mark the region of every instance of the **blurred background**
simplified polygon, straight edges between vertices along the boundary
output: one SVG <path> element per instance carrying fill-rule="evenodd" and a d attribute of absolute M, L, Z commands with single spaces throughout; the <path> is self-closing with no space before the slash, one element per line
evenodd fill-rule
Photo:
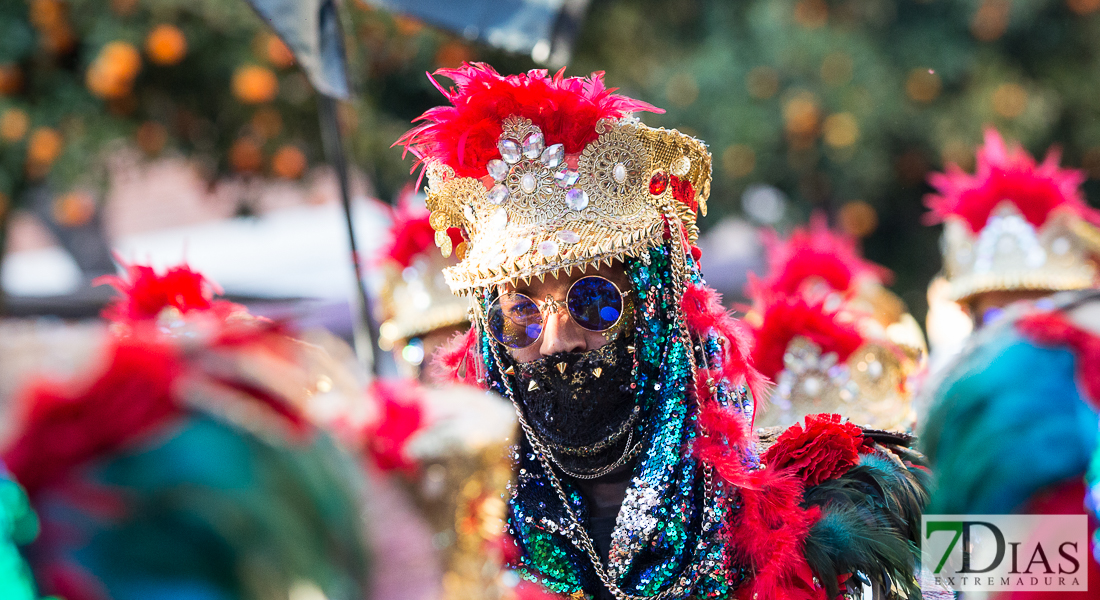
<path fill-rule="evenodd" d="M 720 0 L 386 1 L 347 0 L 336 6 L 346 50 L 351 94 L 336 107 L 350 167 L 350 192 L 359 245 L 371 279 L 371 251 L 384 241 L 388 204 L 414 177 L 395 142 L 419 113 L 443 101 L 424 72 L 484 60 L 503 73 L 567 65 L 570 76 L 604 69 L 609 85 L 668 110 L 664 115 L 643 115 L 647 124 L 677 128 L 707 141 L 716 160 L 709 218 L 702 221 L 705 275 L 732 300 L 738 299 L 746 269 L 761 269 L 756 227 L 789 228 L 821 209 L 837 227 L 861 239 L 867 257 L 895 271 L 893 287 L 923 323 L 928 282 L 939 269 L 938 228 L 922 225 L 926 175 L 952 162 L 970 170 L 984 125 L 993 125 L 1040 156 L 1050 144 L 1062 145 L 1065 164 L 1089 172 L 1086 194 L 1097 196 L 1100 167 L 1100 0 Z M 109 293 L 89 285 L 94 277 L 114 271 L 111 255 L 166 266 L 185 259 L 257 313 L 296 319 L 350 337 L 355 288 L 337 178 L 323 151 L 317 95 L 289 48 L 244 0 L 11 0 L 0 4 L 0 236 L 4 316 L 15 317 L 0 334 L 3 356 L 27 353 L 22 335 L 41 337 L 43 328 L 88 327 Z"/>

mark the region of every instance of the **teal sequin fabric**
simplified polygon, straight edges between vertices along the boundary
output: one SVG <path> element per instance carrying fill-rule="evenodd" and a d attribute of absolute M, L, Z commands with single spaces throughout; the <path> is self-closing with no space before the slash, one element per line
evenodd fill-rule
<path fill-rule="evenodd" d="M 695 365 L 702 361 L 714 369 L 721 353 L 720 341 L 714 336 L 684 344 L 685 329 L 680 311 L 683 283 L 674 281 L 673 249 L 666 245 L 654 248 L 644 257 L 627 260 L 626 268 L 637 298 L 633 332 L 635 371 L 633 386 L 636 403 L 643 409 L 634 434 L 645 441 L 612 536 L 610 556 L 603 566 L 606 576 L 624 593 L 634 596 L 653 596 L 663 592 L 665 599 L 727 597 L 747 576 L 743 569 L 727 563 L 721 526 L 737 508 L 737 492 L 709 473 L 690 453 L 698 432 L 696 425 L 697 408 L 692 397 Z M 552 477 L 543 458 L 525 437 L 517 446 L 517 476 L 510 502 L 509 531 L 522 551 L 516 569 L 520 575 L 556 593 L 595 596 L 604 587 L 579 529 L 587 526 L 588 508 L 579 491 L 565 479 Z M 494 348 L 492 339 L 483 333 L 480 340 L 490 387 L 510 399 L 515 382 L 506 372 L 507 354 Z M 718 381 L 718 401 L 738 408 L 751 417 L 752 401 L 744 387 Z M 698 269 L 688 262 L 689 278 L 698 283 Z M 492 298 L 489 290 L 478 299 L 486 307 Z"/>

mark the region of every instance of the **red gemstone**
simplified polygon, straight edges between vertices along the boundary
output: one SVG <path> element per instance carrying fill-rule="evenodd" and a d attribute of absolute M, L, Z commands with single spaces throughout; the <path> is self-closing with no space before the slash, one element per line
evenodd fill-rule
<path fill-rule="evenodd" d="M 649 183 L 649 190 L 650 194 L 656 196 L 662 194 L 667 189 L 669 181 L 669 175 L 663 171 L 659 171 L 654 173 Z"/>

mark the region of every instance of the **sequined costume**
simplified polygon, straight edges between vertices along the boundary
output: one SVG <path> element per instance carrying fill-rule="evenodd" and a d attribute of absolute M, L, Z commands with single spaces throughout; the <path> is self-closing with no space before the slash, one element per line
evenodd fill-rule
<path fill-rule="evenodd" d="M 494 391 L 515 403 L 523 435 L 518 444 L 508 526 L 516 545 L 515 569 L 521 577 L 571 598 L 830 598 L 863 577 L 902 596 L 916 596 L 912 544 L 924 494 L 921 460 L 900 438 L 877 437 L 826 415 L 788 430 L 764 448 L 751 435 L 751 425 L 764 392 L 764 380 L 748 361 L 748 336 L 701 280 L 695 240 L 697 215 L 705 215 L 710 188 L 710 155 L 703 143 L 677 131 L 646 127 L 628 113 L 658 109 L 607 90 L 600 75 L 574 79 L 537 70 L 505 78 L 483 64 L 439 71 L 458 85 L 442 90 L 453 105 L 430 110 L 401 142 L 423 162 L 429 183 L 427 200 L 436 241 L 445 254 L 454 250 L 461 262 L 443 272 L 454 291 L 473 298 L 475 324 L 462 343 L 440 358 L 455 375 Z M 632 296 L 631 326 L 608 335 L 611 341 L 625 339 L 632 395 L 639 413 L 620 447 L 628 477 L 605 555 L 595 544 L 599 504 L 586 498 L 584 478 L 569 474 L 521 405 L 524 393 L 539 387 L 487 329 L 487 317 L 504 284 L 541 280 L 600 265 L 625 271 Z M 575 360 L 555 363 L 564 375 Z"/>
<path fill-rule="evenodd" d="M 2 454 L 14 477 L 25 486 L 41 521 L 41 534 L 25 553 L 43 592 L 74 600 L 180 599 L 255 600 L 315 597 L 349 600 L 362 598 L 368 564 L 360 519 L 361 480 L 349 458 L 303 416 L 305 403 L 330 391 L 332 380 L 312 368 L 312 348 L 293 339 L 276 324 L 249 316 L 242 306 L 214 299 L 212 287 L 202 276 L 180 266 L 158 275 L 150 267 L 129 266 L 126 275 L 112 280 L 124 293 L 107 311 L 112 325 L 103 343 L 101 363 L 73 381 L 33 383 L 19 398 L 17 431 Z"/>

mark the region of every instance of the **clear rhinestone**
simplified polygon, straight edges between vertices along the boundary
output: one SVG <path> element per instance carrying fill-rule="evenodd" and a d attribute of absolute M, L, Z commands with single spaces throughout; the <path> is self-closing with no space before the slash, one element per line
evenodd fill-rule
<path fill-rule="evenodd" d="M 579 172 L 572 170 L 564 170 L 555 174 L 555 178 L 558 186 L 564 189 L 572 187 L 579 179 Z"/>
<path fill-rule="evenodd" d="M 627 173 L 626 166 L 620 162 L 615 164 L 612 175 L 615 181 L 620 184 L 624 183 L 627 177 Z"/>
<path fill-rule="evenodd" d="M 546 148 L 541 155 L 540 160 L 547 168 L 555 168 L 560 165 L 564 157 L 564 145 L 559 143 L 560 144 L 554 144 Z"/>
<path fill-rule="evenodd" d="M 508 214 L 506 209 L 502 208 L 498 208 L 488 217 L 488 224 L 491 229 L 496 230 L 502 230 L 508 225 Z"/>
<path fill-rule="evenodd" d="M 802 383 L 803 392 L 810 396 L 816 396 L 821 393 L 823 386 L 822 380 L 815 376 L 808 376 Z"/>
<path fill-rule="evenodd" d="M 1058 237 L 1051 244 L 1052 251 L 1057 255 L 1064 255 L 1068 253 L 1070 249 L 1070 242 L 1064 237 Z"/>
<path fill-rule="evenodd" d="M 561 242 L 570 244 L 578 242 L 580 240 L 580 236 L 575 232 L 571 230 L 562 230 L 557 232 L 556 236 Z"/>
<path fill-rule="evenodd" d="M 506 177 L 509 171 L 509 165 L 500 159 L 492 159 L 487 164 L 487 170 L 490 176 L 496 181 L 500 182 Z"/>
<path fill-rule="evenodd" d="M 529 194 L 534 192 L 537 186 L 537 180 L 533 172 L 528 172 L 523 174 L 520 180 L 520 187 L 524 192 Z"/>
<path fill-rule="evenodd" d="M 881 362 L 876 360 L 868 363 L 868 373 L 869 377 L 873 380 L 877 380 L 882 376 L 883 372 L 883 366 Z"/>
<path fill-rule="evenodd" d="M 494 266 L 502 264 L 507 258 L 507 253 L 502 251 L 490 257 L 489 262 L 490 265 Z"/>
<path fill-rule="evenodd" d="M 510 193 L 507 187 L 503 184 L 498 183 L 492 188 L 490 190 L 488 194 L 488 199 L 492 204 L 499 205 L 509 198 Z"/>
<path fill-rule="evenodd" d="M 518 257 L 526 253 L 532 247 L 532 241 L 530 237 L 523 237 L 513 241 L 507 248 L 507 254 L 513 258 Z"/>
<path fill-rule="evenodd" d="M 528 135 L 523 142 L 523 155 L 529 159 L 538 159 L 545 148 L 543 136 L 541 132 L 535 131 Z"/>
<path fill-rule="evenodd" d="M 463 213 L 467 220 L 468 221 L 472 222 L 476 221 L 476 216 L 474 211 L 470 205 L 467 204 L 463 206 Z"/>
<path fill-rule="evenodd" d="M 503 161 L 509 164 L 516 164 L 522 157 L 522 156 L 519 144 L 513 140 L 504 139 L 500 141 L 498 145 Z"/>
<path fill-rule="evenodd" d="M 581 188 L 572 188 L 566 195 L 565 201 L 567 206 L 571 209 L 577 211 L 583 210 L 588 206 L 589 201 L 587 194 Z"/>
<path fill-rule="evenodd" d="M 557 242 L 553 240 L 546 240 L 537 245 L 537 250 L 541 255 L 549 257 L 556 256 L 560 250 Z"/>

